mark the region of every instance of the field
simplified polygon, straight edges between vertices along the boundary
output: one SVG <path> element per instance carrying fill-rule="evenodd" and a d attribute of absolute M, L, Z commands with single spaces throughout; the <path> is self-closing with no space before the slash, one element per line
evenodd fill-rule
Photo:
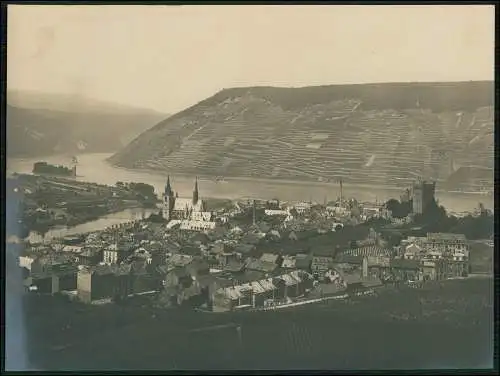
<path fill-rule="evenodd" d="M 344 302 L 335 302 L 276 312 L 215 314 L 186 311 L 157 311 L 141 307 L 146 302 L 138 302 L 133 306 L 81 307 L 62 302 L 44 310 L 37 309 L 48 304 L 35 303 L 27 314 L 27 327 L 32 336 L 28 339 L 32 361 L 37 363 L 38 368 L 51 369 L 149 369 L 153 370 L 184 369 L 374 369 L 409 368 L 487 368 L 492 366 L 493 347 L 492 338 L 493 298 L 493 285 L 491 277 L 449 281 L 427 285 L 424 289 L 380 290 L 379 296 L 359 298 Z M 202 327 L 208 330 L 193 331 Z"/>

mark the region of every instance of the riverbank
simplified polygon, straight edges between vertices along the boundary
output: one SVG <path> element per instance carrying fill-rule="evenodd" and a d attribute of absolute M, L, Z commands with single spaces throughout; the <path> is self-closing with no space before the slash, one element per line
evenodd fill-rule
<path fill-rule="evenodd" d="M 229 199 L 261 199 L 266 200 L 278 198 L 282 201 L 307 201 L 311 200 L 322 202 L 336 199 L 340 194 L 339 183 L 330 183 L 311 181 L 298 181 L 288 180 L 226 177 L 225 182 L 217 182 L 215 177 L 205 176 L 199 182 L 200 197 L 209 197 Z M 157 194 L 162 193 L 164 189 L 167 174 L 170 174 L 173 188 L 182 197 L 189 197 L 192 192 L 195 176 L 169 171 L 145 170 L 133 170 L 115 167 L 106 161 L 112 154 L 81 154 L 79 159 L 77 180 L 113 185 L 118 181 L 125 181 L 143 182 L 153 185 Z M 376 187 L 372 185 L 364 185 L 343 183 L 344 197 L 348 198 L 353 197 L 360 202 L 382 202 L 392 198 L 399 198 L 402 188 L 398 187 Z M 476 194 L 452 193 L 440 191 L 438 185 L 437 200 L 448 210 L 459 212 L 470 211 L 476 208 L 480 200 L 488 208 L 493 208 L 493 197 Z M 35 160 L 24 160 L 10 158 L 7 162 L 7 171 L 25 172 L 29 173 Z M 50 164 L 63 164 L 68 162 L 68 156 L 54 156 L 46 159 Z"/>
<path fill-rule="evenodd" d="M 149 207 L 153 202 L 138 200 L 136 192 L 117 187 L 103 185 L 58 177 L 50 177 L 37 175 L 19 174 L 9 178 L 9 186 L 13 187 L 8 194 L 18 196 L 20 203 L 18 218 L 19 230 L 23 232 L 35 231 L 45 233 L 54 228 L 62 226 L 67 227 L 72 227 L 89 222 L 99 220 L 101 217 L 131 209 Z"/>
<path fill-rule="evenodd" d="M 278 177 L 273 178 L 238 176 L 224 176 L 222 177 L 214 175 L 199 174 L 197 176 L 200 181 L 215 181 L 220 184 L 231 182 L 246 182 L 282 185 L 312 186 L 326 188 L 339 187 L 339 182 L 333 181 L 322 181 L 302 179 L 292 180 Z M 170 173 L 160 169 L 132 169 L 112 164 L 107 158 L 105 162 L 114 168 L 130 172 L 143 172 L 154 175 L 163 175 L 165 178 L 169 175 L 175 177 L 186 179 L 192 178 L 193 174 L 184 174 L 180 172 L 174 171 Z M 387 185 L 355 183 L 343 182 L 343 187 L 347 189 L 350 187 L 354 187 L 362 189 L 369 189 L 393 191 L 401 192 L 396 196 L 396 198 L 409 186 L 405 185 L 395 186 Z M 476 196 L 479 198 L 487 196 L 492 198 L 493 192 L 486 193 L 481 191 L 468 191 L 446 190 L 437 188 L 435 193 L 452 194 L 460 194 Z"/>

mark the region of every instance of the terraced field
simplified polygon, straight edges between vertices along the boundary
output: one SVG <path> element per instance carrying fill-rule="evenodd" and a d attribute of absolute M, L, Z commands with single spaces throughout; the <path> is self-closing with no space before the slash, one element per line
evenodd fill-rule
<path fill-rule="evenodd" d="M 463 187 L 470 189 L 491 188 L 493 183 L 493 103 L 489 83 L 471 83 L 478 94 L 468 102 L 460 101 L 460 94 L 466 94 L 468 82 L 445 86 L 409 84 L 366 89 L 370 85 L 357 85 L 342 87 L 320 87 L 321 96 L 315 97 L 313 87 L 307 95 L 296 89 L 256 88 L 228 89 L 170 118 L 143 134 L 110 159 L 112 163 L 126 168 L 152 169 L 193 174 L 327 181 L 340 179 L 352 183 L 405 186 L 418 176 L 434 179 L 442 186 L 452 188 Z M 393 97 L 397 94 L 404 98 L 404 103 Z"/>

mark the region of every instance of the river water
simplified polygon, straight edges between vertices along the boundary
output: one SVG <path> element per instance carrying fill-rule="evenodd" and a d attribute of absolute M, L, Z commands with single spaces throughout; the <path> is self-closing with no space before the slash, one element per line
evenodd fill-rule
<path fill-rule="evenodd" d="M 136 208 L 132 209 L 127 209 L 123 211 L 109 214 L 102 217 L 96 220 L 87 222 L 82 224 L 71 227 L 57 227 L 50 230 L 43 235 L 35 231 L 31 231 L 27 239 L 28 240 L 33 243 L 37 243 L 55 238 L 102 230 L 107 227 L 119 224 L 144 218 L 148 216 L 152 213 L 157 213 L 159 209 L 151 209 Z"/>
<path fill-rule="evenodd" d="M 307 182 L 284 182 L 261 179 L 250 179 L 228 178 L 223 182 L 217 182 L 213 179 L 207 178 L 199 178 L 199 184 L 200 197 L 236 199 L 246 198 L 265 199 L 278 198 L 283 201 L 290 201 L 313 200 L 319 202 L 336 199 L 340 194 L 339 186 L 335 184 Z M 105 160 L 112 154 L 95 153 L 78 155 L 77 180 L 112 185 L 118 181 L 129 182 L 141 182 L 153 185 L 157 193 L 162 193 L 165 184 L 167 173 L 138 170 L 132 170 L 114 167 Z M 445 206 L 447 210 L 458 212 L 474 210 L 481 201 L 487 208 L 493 208 L 493 196 L 486 196 L 473 194 L 437 192 L 436 196 L 440 204 Z M 362 202 L 369 201 L 384 201 L 390 198 L 398 198 L 402 192 L 400 188 L 385 187 L 372 187 L 343 184 L 343 196 L 347 198 L 353 197 Z M 106 226 L 136 219 L 143 214 L 135 211 L 125 211 L 107 216 L 95 221 L 68 229 L 54 230 L 50 233 L 60 235 L 88 231 L 93 231 Z M 29 159 L 8 158 L 7 163 L 7 173 L 31 173 L 34 162 L 42 160 L 52 164 L 71 165 L 71 156 L 64 156 L 58 155 L 43 158 Z M 194 183 L 194 176 L 170 175 L 173 188 L 181 197 L 191 195 Z"/>

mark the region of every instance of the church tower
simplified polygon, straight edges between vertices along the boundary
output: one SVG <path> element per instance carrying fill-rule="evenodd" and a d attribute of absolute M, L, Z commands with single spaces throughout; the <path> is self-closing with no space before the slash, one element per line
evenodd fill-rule
<path fill-rule="evenodd" d="M 198 190 L 198 186 L 197 177 L 196 177 L 192 200 L 193 206 L 197 204 L 198 203 L 199 195 Z"/>
<path fill-rule="evenodd" d="M 169 176 L 168 175 L 166 186 L 165 184 L 164 200 L 163 215 L 165 219 L 170 220 L 172 219 L 172 214 L 175 203 L 175 198 L 174 193 L 171 187 L 170 180 Z"/>

